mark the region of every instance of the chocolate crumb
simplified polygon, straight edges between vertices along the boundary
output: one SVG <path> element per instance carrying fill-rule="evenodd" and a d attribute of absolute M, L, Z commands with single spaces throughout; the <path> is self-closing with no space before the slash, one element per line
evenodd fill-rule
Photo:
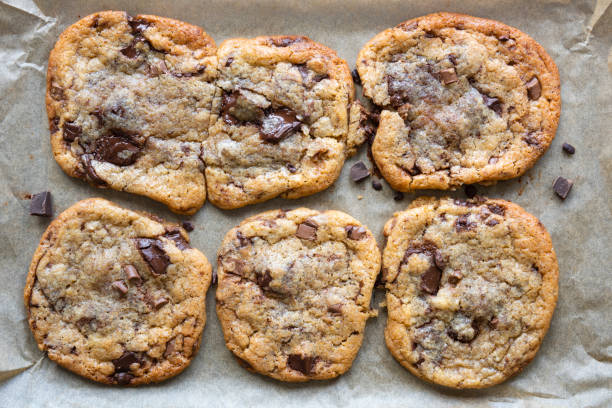
<path fill-rule="evenodd" d="M 382 190 L 383 187 L 381 182 L 377 179 L 375 177 L 372 181 L 372 186 L 374 190 L 378 191 Z"/>
<path fill-rule="evenodd" d="M 573 181 L 565 178 L 563 177 L 557 177 L 553 184 L 553 189 L 554 191 L 560 198 L 565 199 L 568 195 L 573 185 Z"/>
<path fill-rule="evenodd" d="M 570 144 L 566 143 L 563 143 L 562 147 L 563 151 L 571 155 L 573 155 L 575 152 L 575 147 Z"/>
<path fill-rule="evenodd" d="M 195 229 L 193 223 L 189 221 L 183 221 L 181 224 L 184 229 L 189 232 L 191 232 Z"/>

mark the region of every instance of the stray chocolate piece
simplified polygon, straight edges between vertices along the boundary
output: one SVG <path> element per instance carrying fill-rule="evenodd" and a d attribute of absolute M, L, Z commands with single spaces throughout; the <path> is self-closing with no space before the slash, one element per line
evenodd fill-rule
<path fill-rule="evenodd" d="M 554 191 L 560 198 L 565 199 L 568 195 L 573 185 L 573 181 L 565 178 L 563 177 L 557 177 L 553 184 L 553 189 Z"/>
<path fill-rule="evenodd" d="M 447 85 L 458 81 L 458 78 L 456 72 L 454 68 L 448 68 L 438 72 L 438 75 L 441 82 L 445 85 Z"/>
<path fill-rule="evenodd" d="M 540 98 L 541 94 L 541 85 L 537 77 L 533 77 L 531 80 L 526 83 L 526 86 L 529 99 L 534 100 L 536 100 Z"/>
<path fill-rule="evenodd" d="M 404 197 L 404 195 L 403 193 L 399 191 L 395 191 L 393 198 L 396 201 L 402 201 Z"/>
<path fill-rule="evenodd" d="M 475 186 L 473 185 L 465 185 L 464 188 L 465 193 L 468 198 L 474 198 L 477 194 L 478 192 Z"/>
<path fill-rule="evenodd" d="M 111 284 L 111 287 L 121 294 L 124 295 L 128 292 L 128 288 L 123 280 L 119 280 L 114 282 Z"/>
<path fill-rule="evenodd" d="M 287 365 L 294 370 L 298 371 L 305 375 L 311 374 L 314 370 L 317 358 L 316 357 L 297 355 L 299 354 L 292 354 L 288 356 Z"/>
<path fill-rule="evenodd" d="M 30 206 L 30 215 L 43 216 L 48 217 L 52 216 L 53 212 L 52 210 L 51 193 L 47 191 L 32 195 Z"/>
<path fill-rule="evenodd" d="M 163 297 L 160 297 L 154 301 L 153 305 L 156 310 L 160 309 L 161 307 L 165 305 L 169 302 L 167 298 Z"/>
<path fill-rule="evenodd" d="M 352 166 L 350 171 L 350 175 L 351 179 L 355 182 L 358 182 L 363 180 L 370 176 L 370 171 L 362 161 L 359 161 Z"/>
<path fill-rule="evenodd" d="M 570 144 L 566 143 L 563 143 L 562 147 L 563 151 L 564 151 L 569 154 L 572 155 L 575 153 L 575 147 Z"/>
<path fill-rule="evenodd" d="M 312 240 L 312 241 L 316 240 L 316 234 L 318 226 L 314 221 L 310 220 L 306 220 L 306 221 L 298 225 L 297 231 L 296 231 L 295 235 L 299 238 L 307 240 Z"/>
<path fill-rule="evenodd" d="M 142 279 L 137 270 L 133 265 L 124 265 L 124 272 L 128 281 L 129 282 L 133 284 L 139 285 L 142 283 Z"/>
<path fill-rule="evenodd" d="M 189 221 L 183 221 L 181 224 L 184 229 L 189 232 L 191 232 L 195 229 L 193 223 Z"/>
<path fill-rule="evenodd" d="M 360 226 L 359 227 L 350 225 L 345 227 L 345 230 L 348 238 L 354 240 L 359 240 L 363 239 L 366 235 L 366 231 L 364 227 Z"/>
<path fill-rule="evenodd" d="M 372 186 L 374 189 L 374 190 L 378 191 L 382 190 L 383 187 L 381 182 L 377 179 L 375 177 L 372 181 Z"/>

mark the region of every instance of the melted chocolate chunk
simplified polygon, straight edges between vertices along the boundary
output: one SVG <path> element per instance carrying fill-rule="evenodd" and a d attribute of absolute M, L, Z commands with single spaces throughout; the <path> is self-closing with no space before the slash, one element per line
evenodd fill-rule
<path fill-rule="evenodd" d="M 91 162 L 94 156 L 90 154 L 85 154 L 81 156 L 81 161 L 85 171 L 85 178 L 92 183 L 101 186 L 106 185 L 106 182 L 98 176 L 94 168 L 93 167 Z"/>
<path fill-rule="evenodd" d="M 30 208 L 30 215 L 49 217 L 53 215 L 52 206 L 52 202 L 51 193 L 47 191 L 35 194 L 31 197 Z"/>
<path fill-rule="evenodd" d="M 149 27 L 149 23 L 145 20 L 131 17 L 132 16 L 128 16 L 128 24 L 130 25 L 132 32 L 133 35 L 142 35 L 143 32 Z"/>
<path fill-rule="evenodd" d="M 541 85 L 537 77 L 534 77 L 526 83 L 526 86 L 529 99 L 534 100 L 536 100 L 540 98 L 541 94 Z"/>
<path fill-rule="evenodd" d="M 170 263 L 170 259 L 164 251 L 162 242 L 156 239 L 144 238 L 138 238 L 136 241 L 140 254 L 150 267 L 153 275 L 158 276 L 166 273 L 167 268 Z"/>
<path fill-rule="evenodd" d="M 116 373 L 113 377 L 116 382 L 120 385 L 128 385 L 134 377 L 134 376 L 128 373 L 122 372 L 118 372 L 120 373 Z"/>
<path fill-rule="evenodd" d="M 292 369 L 300 372 L 305 375 L 309 375 L 313 373 L 318 357 L 305 356 L 296 354 L 292 354 L 288 356 L 287 365 Z"/>
<path fill-rule="evenodd" d="M 82 132 L 82 130 L 80 126 L 76 125 L 71 122 L 68 122 L 63 124 L 63 139 L 68 142 L 73 142 L 76 138 L 81 136 Z"/>
<path fill-rule="evenodd" d="M 128 58 L 132 59 L 136 58 L 139 54 L 138 50 L 135 48 L 134 43 L 133 43 L 120 50 L 121 53 Z"/>
<path fill-rule="evenodd" d="M 129 282 L 133 284 L 139 285 L 142 283 L 142 279 L 137 270 L 133 265 L 125 265 L 123 269 L 125 274 L 128 281 Z"/>
<path fill-rule="evenodd" d="M 352 166 L 350 170 L 350 175 L 351 179 L 355 182 L 358 182 L 363 180 L 370 176 L 370 171 L 362 161 L 359 161 Z"/>
<path fill-rule="evenodd" d="M 436 295 L 438 291 L 442 272 L 437 266 L 431 265 L 429 269 L 422 275 L 421 280 L 420 288 L 424 291 L 432 295 Z"/>
<path fill-rule="evenodd" d="M 351 75 L 353 80 L 356 85 L 362 85 L 361 79 L 357 70 L 358 69 L 354 69 L 351 71 Z"/>
<path fill-rule="evenodd" d="M 505 214 L 505 209 L 503 206 L 496 204 L 488 204 L 487 207 L 492 213 L 502 216 Z"/>
<path fill-rule="evenodd" d="M 355 226 L 352 225 L 344 227 L 348 238 L 354 240 L 360 240 L 366 237 L 367 233 L 365 228 L 361 226 Z"/>
<path fill-rule="evenodd" d="M 139 359 L 135 353 L 130 351 L 125 351 L 120 358 L 111 361 L 115 367 L 115 372 L 126 372 L 130 370 L 130 366 L 135 363 L 140 363 Z"/>
<path fill-rule="evenodd" d="M 306 37 L 276 37 L 269 39 L 269 45 L 275 46 L 278 47 L 287 47 L 295 43 L 299 43 L 304 41 Z"/>
<path fill-rule="evenodd" d="M 133 164 L 137 159 L 141 150 L 140 148 L 122 137 L 112 136 L 105 136 L 96 140 L 95 145 L 95 155 L 96 159 L 114 164 L 120 166 L 125 166 Z"/>
<path fill-rule="evenodd" d="M 476 223 L 469 221 L 468 215 L 466 214 L 465 214 L 458 216 L 455 222 L 455 228 L 457 232 L 461 232 L 473 230 L 476 228 Z"/>
<path fill-rule="evenodd" d="M 249 238 L 244 236 L 241 231 L 237 231 L 236 234 L 236 236 L 239 242 L 239 248 L 241 248 L 251 244 L 252 242 L 253 241 Z"/>
<path fill-rule="evenodd" d="M 193 223 L 189 221 L 183 221 L 181 224 L 184 229 L 189 232 L 195 231 L 194 230 L 195 228 Z"/>
<path fill-rule="evenodd" d="M 570 180 L 563 177 L 557 177 L 553 184 L 553 189 L 554 191 L 560 198 L 565 199 L 568 195 L 573 185 L 573 181 Z"/>
<path fill-rule="evenodd" d="M 266 115 L 261 124 L 259 133 L 263 140 L 270 143 L 278 143 L 293 132 L 295 130 L 301 126 L 301 121 L 298 120 L 295 112 L 287 108 L 281 108 L 279 109 L 273 110 Z"/>
<path fill-rule="evenodd" d="M 535 146 L 539 145 L 539 142 L 536 136 L 531 133 L 528 134 L 528 135 L 523 138 L 523 139 L 527 144 Z"/>
<path fill-rule="evenodd" d="M 502 112 L 502 104 L 500 100 L 498 98 L 494 97 L 489 97 L 488 95 L 481 93 L 485 106 L 492 110 L 499 116 L 501 116 Z"/>
<path fill-rule="evenodd" d="M 298 225 L 295 235 L 299 238 L 312 241 L 316 240 L 317 236 L 317 232 L 318 226 L 314 221 L 310 220 L 306 220 L 306 221 Z"/>
<path fill-rule="evenodd" d="M 572 155 L 575 153 L 575 149 L 572 145 L 567 143 L 563 143 L 562 147 L 563 151 L 571 155 Z"/>
<path fill-rule="evenodd" d="M 52 134 L 58 131 L 59 129 L 58 125 L 59 125 L 60 118 L 58 117 L 54 117 L 50 122 L 50 130 Z"/>
<path fill-rule="evenodd" d="M 177 229 L 173 231 L 170 231 L 164 234 L 163 236 L 168 239 L 173 241 L 176 245 L 178 249 L 182 251 L 191 248 L 190 246 Z"/>
<path fill-rule="evenodd" d="M 256 281 L 258 285 L 264 289 L 268 288 L 269 284 L 272 280 L 272 278 L 269 270 L 267 270 L 263 273 L 259 272 L 256 272 Z"/>

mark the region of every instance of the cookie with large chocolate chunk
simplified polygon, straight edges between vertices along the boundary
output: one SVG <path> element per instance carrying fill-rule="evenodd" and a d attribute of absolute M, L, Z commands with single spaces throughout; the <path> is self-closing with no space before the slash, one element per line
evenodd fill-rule
<path fill-rule="evenodd" d="M 277 210 L 265 212 L 247 219 L 228 232 L 218 253 L 217 313 L 222 326 L 227 346 L 247 369 L 283 381 L 302 381 L 327 379 L 339 376 L 350 368 L 362 342 L 366 320 L 376 312 L 370 311 L 370 301 L 373 288 L 380 266 L 380 252 L 370 231 L 349 215 L 336 211 L 320 212 L 304 208 L 288 211 Z"/>
<path fill-rule="evenodd" d="M 363 129 L 356 124 L 350 127 L 350 112 L 358 119 L 362 116 L 358 105 L 351 106 L 354 99 L 354 88 L 349 67 L 334 51 L 305 37 L 287 36 L 264 36 L 251 39 L 230 39 L 221 44 L 218 51 L 219 65 L 218 92 L 215 102 L 216 117 L 209 131 L 210 136 L 204 143 L 203 155 L 206 163 L 206 175 L 209 201 L 222 208 L 234 208 L 267 200 L 274 197 L 297 198 L 318 192 L 330 186 L 338 177 L 346 157 L 355 151 L 355 147 L 365 140 Z"/>
<path fill-rule="evenodd" d="M 559 74 L 555 63 L 541 46 L 525 33 L 496 21 L 450 13 L 437 13 L 414 19 L 382 32 L 369 41 L 359 53 L 357 66 L 365 94 L 381 110 L 379 124 L 372 147 L 373 157 L 382 174 L 394 189 L 404 191 L 423 189 L 450 189 L 460 185 L 509 179 L 523 174 L 546 151 L 555 135 L 561 107 Z"/>
<path fill-rule="evenodd" d="M 46 352 L 49 358 L 64 367 L 84 377 L 107 384 L 136 385 L 161 381 L 177 374 L 187 367 L 199 348 L 205 320 L 205 296 L 211 280 L 211 266 L 201 252 L 189 246 L 186 232 L 177 225 L 166 223 L 153 216 L 124 209 L 102 199 L 89 199 L 77 203 L 58 216 L 47 229 L 32 259 L 25 287 L 24 298 L 29 324 L 40 349 Z"/>
<path fill-rule="evenodd" d="M 383 279 L 387 292 L 388 319 L 385 334 L 387 346 L 395 358 L 414 375 L 437 384 L 458 388 L 482 388 L 497 384 L 517 373 L 533 359 L 548 329 L 556 303 L 558 292 L 558 265 L 549 234 L 536 218 L 517 205 L 503 200 L 493 200 L 478 197 L 468 201 L 448 199 L 422 198 L 416 200 L 404 211 L 396 213 L 385 225 L 384 232 L 388 239 L 383 255 Z"/>
<path fill-rule="evenodd" d="M 213 40 L 198 27 L 168 18 L 146 15 L 130 16 L 123 12 L 105 11 L 84 17 L 64 31 L 50 54 L 47 78 L 47 111 L 50 123 L 52 148 L 56 160 L 65 172 L 71 176 L 84 179 L 94 185 L 144 195 L 167 205 L 175 212 L 190 214 L 202 206 L 206 197 L 203 162 L 201 158 L 201 145 L 208 133 L 217 69 L 216 48 Z"/>

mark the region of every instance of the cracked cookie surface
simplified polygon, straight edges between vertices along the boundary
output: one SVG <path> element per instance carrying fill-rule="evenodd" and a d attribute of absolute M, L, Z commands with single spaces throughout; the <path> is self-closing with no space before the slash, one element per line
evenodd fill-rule
<path fill-rule="evenodd" d="M 442 385 L 459 388 L 481 388 L 497 384 L 518 372 L 533 359 L 550 324 L 558 293 L 558 265 L 549 235 L 540 222 L 517 205 L 503 200 L 476 199 L 468 201 L 447 199 L 421 198 L 414 201 L 407 210 L 397 213 L 385 224 L 384 233 L 388 240 L 383 255 L 383 278 L 387 292 L 388 321 L 385 331 L 386 343 L 393 356 L 406 368 L 418 377 Z"/>
<path fill-rule="evenodd" d="M 24 293 L 29 324 L 40 349 L 46 352 L 50 359 L 70 370 L 87 378 L 107 384 L 136 385 L 164 380 L 177 374 L 187 367 L 199 348 L 202 331 L 205 324 L 205 296 L 211 280 L 211 267 L 204 255 L 189 246 L 186 232 L 177 225 L 166 223 L 152 216 L 123 209 L 103 199 L 89 199 L 77 203 L 65 211 L 48 227 L 32 259 Z"/>
<path fill-rule="evenodd" d="M 329 379 L 340 375 L 349 369 L 361 345 L 366 321 L 373 313 L 370 309 L 370 300 L 374 283 L 380 267 L 380 254 L 375 241 L 369 230 L 352 217 L 337 211 L 320 212 L 302 208 L 286 212 L 281 210 L 266 212 L 247 219 L 227 234 L 218 253 L 217 313 L 222 326 L 227 346 L 245 368 L 284 381 L 305 381 L 313 379 Z"/>
<path fill-rule="evenodd" d="M 232 39 L 221 43 L 218 52 L 219 65 L 218 92 L 215 102 L 216 117 L 209 132 L 210 136 L 204 143 L 204 154 L 209 201 L 222 208 L 234 208 L 263 201 L 278 196 L 285 198 L 297 198 L 323 190 L 333 183 L 339 175 L 346 156 L 366 138 L 352 127 L 349 133 L 349 112 L 354 96 L 353 83 L 348 65 L 332 50 L 305 37 L 288 36 L 264 37 L 249 39 Z M 353 116 L 359 117 L 358 110 Z"/>
<path fill-rule="evenodd" d="M 559 74 L 556 66 L 544 49 L 525 33 L 496 21 L 450 13 L 438 13 L 410 20 L 380 33 L 367 43 L 359 53 L 357 66 L 365 94 L 380 111 L 378 128 L 372 147 L 373 157 L 382 174 L 395 190 L 406 191 L 421 189 L 448 189 L 464 184 L 508 179 L 524 174 L 547 149 L 555 135 L 561 108 Z"/>
<path fill-rule="evenodd" d="M 198 27 L 171 19 L 147 15 L 129 16 L 124 12 L 106 11 L 93 14 L 78 21 L 63 32 L 50 55 L 47 79 L 47 110 L 50 124 L 52 148 L 56 160 L 65 172 L 74 177 L 82 178 L 94 185 L 144 195 L 167 205 L 175 212 L 191 214 L 202 206 L 206 198 L 204 167 L 201 157 L 201 143 L 207 137 L 214 92 L 217 63 L 215 42 Z"/>

